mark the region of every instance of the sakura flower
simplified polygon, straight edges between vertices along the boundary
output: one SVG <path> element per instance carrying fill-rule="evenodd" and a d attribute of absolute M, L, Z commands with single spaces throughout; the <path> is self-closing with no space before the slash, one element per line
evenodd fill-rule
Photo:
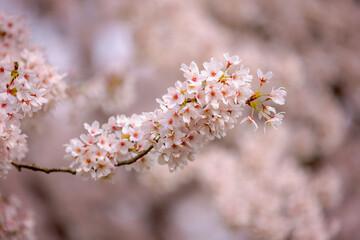
<path fill-rule="evenodd" d="M 160 114 L 159 118 L 160 116 L 159 122 L 161 125 L 163 130 L 172 130 L 177 128 L 180 124 L 180 117 L 178 113 L 179 112 L 174 109 L 172 110 L 168 111 Z"/>
<path fill-rule="evenodd" d="M 161 153 L 158 158 L 158 163 L 161 165 L 167 164 L 169 166 L 169 170 L 171 171 L 175 171 L 178 167 L 182 168 L 187 165 L 187 157 L 185 153 L 189 150 L 181 146 L 174 144 L 169 148 L 167 147 L 162 147 L 160 150 Z"/>
<path fill-rule="evenodd" d="M 202 145 L 205 141 L 204 136 L 200 134 L 195 131 L 191 131 L 191 132 L 187 134 L 185 141 L 189 146 L 202 146 Z"/>
<path fill-rule="evenodd" d="M 184 63 L 182 66 L 181 70 L 185 71 L 184 72 L 184 76 L 187 80 L 189 84 L 187 90 L 191 93 L 193 93 L 197 91 L 201 85 L 202 83 L 206 78 L 207 77 L 199 73 L 199 70 L 196 64 L 197 63 L 192 62 L 188 68 Z"/>
<path fill-rule="evenodd" d="M 176 91 L 181 94 L 185 96 L 185 98 L 189 98 L 193 97 L 192 94 L 190 94 L 187 90 L 188 85 L 187 84 L 186 82 L 176 81 L 175 86 Z"/>
<path fill-rule="evenodd" d="M 75 138 L 70 140 L 70 144 L 65 144 L 66 150 L 65 148 L 66 153 L 68 153 L 72 155 L 70 156 L 77 157 L 83 152 L 84 148 L 83 148 L 84 146 L 82 142 L 79 139 Z"/>
<path fill-rule="evenodd" d="M 168 140 L 164 141 L 164 146 L 169 148 L 170 147 L 174 144 L 177 145 L 181 145 L 183 139 L 185 135 L 183 132 L 179 131 L 172 131 L 171 133 L 167 134 L 167 139 Z"/>
<path fill-rule="evenodd" d="M 15 95 L 14 97 L 14 92 L 18 90 L 14 89 L 16 88 L 10 89 L 11 88 L 7 89 L 7 91 L 0 93 L 0 101 L 3 103 L 7 102 L 11 104 L 16 104 L 18 101 L 16 97 Z"/>
<path fill-rule="evenodd" d="M 205 98 L 206 104 L 210 104 L 214 109 L 218 109 L 219 107 L 219 100 L 222 99 L 223 94 L 222 93 L 220 89 L 221 83 L 218 83 L 214 85 L 210 85 L 206 87 L 205 92 L 206 93 Z"/>
<path fill-rule="evenodd" d="M 144 120 L 144 117 L 142 115 L 132 114 L 130 118 L 127 121 L 128 125 L 133 128 L 140 127 L 142 124 Z"/>
<path fill-rule="evenodd" d="M 253 92 L 249 86 L 249 84 L 245 84 L 244 86 L 241 86 L 237 88 L 235 101 L 236 101 L 237 104 L 241 104 L 245 103 L 245 102 L 253 93 Z"/>
<path fill-rule="evenodd" d="M 136 142 L 141 140 L 143 136 L 143 131 L 142 133 L 141 129 L 137 128 L 133 129 L 132 128 L 129 132 L 130 136 L 130 141 L 136 141 Z"/>
<path fill-rule="evenodd" d="M 87 123 L 84 123 L 84 128 L 93 136 L 95 136 L 102 133 L 103 131 L 104 130 L 100 128 L 99 129 L 100 125 L 98 121 L 94 121 L 91 126 Z"/>
<path fill-rule="evenodd" d="M 14 113 L 7 113 L 8 116 L 5 119 L 5 120 L 7 123 L 7 125 L 13 125 L 17 127 L 20 127 L 21 123 L 20 120 L 23 119 L 24 116 L 21 114 L 17 112 L 12 112 Z"/>
<path fill-rule="evenodd" d="M 235 89 L 236 91 L 236 87 L 232 87 L 235 85 L 231 85 L 227 86 L 221 86 L 221 88 L 220 90 L 222 94 L 223 95 L 221 99 L 223 103 L 223 104 L 227 105 L 232 103 L 233 98 L 236 94 Z"/>
<path fill-rule="evenodd" d="M 29 94 L 33 97 L 33 101 L 37 102 L 40 106 L 47 103 L 48 101 L 49 100 L 44 97 L 47 93 L 47 90 L 43 88 L 42 88 L 32 92 Z"/>
<path fill-rule="evenodd" d="M 86 134 L 82 134 L 81 133 L 80 138 L 85 144 L 90 145 L 91 145 L 95 143 L 99 140 L 99 137 L 96 137 L 92 135 Z"/>
<path fill-rule="evenodd" d="M 106 131 L 104 131 L 99 137 L 99 139 L 97 143 L 97 146 L 100 148 L 105 150 L 106 151 L 110 151 L 112 150 L 111 145 L 112 145 L 112 141 L 108 138 L 108 135 Z"/>
<path fill-rule="evenodd" d="M 270 126 L 274 128 L 275 129 L 277 129 L 280 125 L 282 121 L 282 120 L 284 117 L 283 112 L 281 112 L 272 117 L 268 120 L 265 122 L 265 126 Z M 265 131 L 265 128 L 264 129 Z"/>
<path fill-rule="evenodd" d="M 103 177 L 108 176 L 112 173 L 112 169 L 116 168 L 115 167 L 108 158 L 98 158 L 94 165 L 95 165 L 94 168 L 95 171 L 92 172 L 92 176 L 95 180 Z"/>
<path fill-rule="evenodd" d="M 125 125 L 128 119 L 127 118 L 125 115 L 117 115 L 116 118 L 116 125 L 121 128 Z M 109 125 L 110 123 L 110 118 L 109 120 Z"/>
<path fill-rule="evenodd" d="M 81 165 L 77 168 L 77 172 L 85 172 L 85 173 L 89 172 L 93 169 L 94 169 L 96 163 L 96 159 L 97 159 L 96 155 L 94 155 L 90 153 L 83 155 L 81 161 Z"/>
<path fill-rule="evenodd" d="M 103 125 L 102 128 L 106 130 L 117 130 L 118 125 L 116 121 L 116 118 L 113 116 L 108 119 L 108 123 Z"/>
<path fill-rule="evenodd" d="M 253 119 L 253 118 L 249 116 L 245 118 L 239 123 L 242 124 L 247 128 L 252 128 L 255 132 L 258 128 L 258 127 L 256 123 Z"/>
<path fill-rule="evenodd" d="M 115 147 L 115 149 L 121 153 L 121 154 L 125 154 L 128 153 L 130 148 L 133 148 L 133 145 L 129 141 L 125 139 L 122 139 L 118 141 Z"/>
<path fill-rule="evenodd" d="M 208 76 L 211 80 L 212 79 L 218 80 L 221 76 L 223 73 L 222 68 L 223 70 L 223 65 L 222 63 L 217 61 L 215 58 L 211 58 L 210 62 L 206 62 L 202 65 L 204 65 L 205 70 L 203 71 L 204 75 Z"/>
<path fill-rule="evenodd" d="M 267 106 L 263 105 L 263 112 L 267 114 L 267 115 L 276 114 L 276 109 L 270 106 Z M 258 115 L 258 116 L 260 120 L 263 116 L 262 111 L 261 113 L 260 111 Z"/>
<path fill-rule="evenodd" d="M 185 123 L 190 123 L 191 119 L 192 118 L 196 118 L 199 114 L 196 108 L 192 105 L 187 105 L 180 110 L 180 115 Z"/>
<path fill-rule="evenodd" d="M 226 53 L 223 55 L 227 62 L 228 62 L 228 66 L 233 65 L 238 65 L 241 61 L 239 57 L 235 55 L 235 56 L 230 57 L 229 54 L 230 53 Z"/>
<path fill-rule="evenodd" d="M 244 86 L 252 81 L 252 75 L 249 75 L 249 69 L 242 66 L 241 67 L 241 68 L 234 72 L 231 76 L 233 85 L 237 88 Z"/>
<path fill-rule="evenodd" d="M 190 80 L 188 80 L 187 90 L 189 93 L 190 94 L 195 94 L 200 90 L 202 86 L 202 82 L 204 79 L 197 77 L 194 77 Z"/>
<path fill-rule="evenodd" d="M 180 70 L 184 72 L 184 77 L 188 79 L 191 74 L 193 73 L 197 73 L 198 75 L 199 71 L 197 64 L 195 62 L 191 62 L 189 66 L 188 67 L 185 63 L 181 64 L 181 66 Z"/>
<path fill-rule="evenodd" d="M 257 69 L 257 73 L 258 77 L 261 82 L 261 83 L 265 83 L 266 82 L 272 78 L 273 74 L 271 71 L 269 71 L 264 74 L 261 70 L 262 69 Z"/>
<path fill-rule="evenodd" d="M 171 108 L 178 104 L 182 104 L 184 102 L 185 98 L 185 96 L 179 92 L 173 87 L 169 87 L 171 88 L 168 88 L 168 92 L 167 94 L 163 96 L 164 101 L 166 101 L 168 106 Z"/>
<path fill-rule="evenodd" d="M 269 96 L 269 97 L 273 102 L 277 104 L 282 105 L 286 102 L 285 101 L 284 97 L 286 96 L 287 92 L 286 93 L 285 88 L 281 87 L 275 90 L 274 89 L 273 87 L 272 90 Z"/>

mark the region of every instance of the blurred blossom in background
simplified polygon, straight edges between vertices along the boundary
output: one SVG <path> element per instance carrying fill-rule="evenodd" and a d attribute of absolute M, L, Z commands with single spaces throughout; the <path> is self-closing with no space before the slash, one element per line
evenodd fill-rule
<path fill-rule="evenodd" d="M 256 67 L 274 73 L 271 83 L 276 87 L 284 86 L 287 91 L 286 104 L 279 107 L 278 112 L 287 112 L 283 124 L 277 131 L 269 129 L 268 133 L 244 131 L 238 126 L 222 140 L 213 142 L 185 169 L 170 173 L 166 166 L 157 166 L 145 173 L 126 172 L 122 167 L 112 183 L 84 181 L 79 177 L 60 173 L 48 175 L 34 172 L 10 170 L 6 180 L 0 180 L 0 193 L 11 198 L 0 197 L 0 215 L 7 216 L 24 229 L 24 237 L 39 239 L 182 239 L 242 239 L 309 240 L 336 239 L 347 240 L 360 239 L 360 189 L 357 184 L 360 179 L 360 2 L 356 0 L 303 0 L 264 0 L 198 0 L 106 0 L 0 0 L 0 9 L 12 15 L 26 16 L 25 24 L 31 29 L 33 44 L 43 49 L 52 65 L 59 66 L 59 72 L 67 74 L 69 98 L 56 105 L 40 124 L 29 121 L 21 127 L 28 136 L 29 151 L 24 161 L 35 162 L 47 166 L 68 166 L 69 162 L 63 160 L 64 150 L 63 144 L 83 132 L 83 122 L 98 121 L 105 124 L 109 116 L 122 113 L 128 115 L 154 110 L 157 106 L 156 99 L 178 80 L 183 80 L 180 63 L 188 64 L 193 60 L 200 63 L 214 57 L 221 60 L 224 52 L 240 56 L 243 64 L 250 67 L 252 75 L 256 76 Z M 10 213 L 2 211 L 4 204 L 12 204 L 14 210 Z"/>

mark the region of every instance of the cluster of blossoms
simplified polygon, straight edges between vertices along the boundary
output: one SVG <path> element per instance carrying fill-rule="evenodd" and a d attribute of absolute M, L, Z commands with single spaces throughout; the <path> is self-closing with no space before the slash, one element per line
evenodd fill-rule
<path fill-rule="evenodd" d="M 19 200 L 13 196 L 9 198 L 0 195 L 0 239 L 14 239 L 12 240 L 20 239 L 35 239 L 34 232 L 34 222 L 31 214 L 24 211 Z"/>
<path fill-rule="evenodd" d="M 147 140 L 150 136 L 145 137 L 144 132 L 149 132 L 149 129 L 145 129 L 147 124 L 150 128 L 151 123 L 146 124 L 146 120 L 143 115 L 132 115 L 129 119 L 123 115 L 109 118 L 109 121 L 100 128 L 99 122 L 96 121 L 90 125 L 86 123 L 84 124 L 85 128 L 88 132 L 87 134 L 82 134 L 79 138 L 71 139 L 69 144 L 66 145 L 66 149 L 67 155 L 64 157 L 74 161 L 71 166 L 72 167 L 77 166 L 77 172 L 80 173 L 86 177 L 90 177 L 96 179 L 109 176 L 113 171 L 117 164 L 123 160 L 131 159 L 144 151 L 151 146 L 151 142 Z M 149 154 L 140 160 L 139 170 L 151 166 L 151 154 Z"/>
<path fill-rule="evenodd" d="M 0 151 L 1 154 L 0 167 L 1 176 L 6 174 L 12 160 L 21 160 L 27 151 L 26 138 L 26 134 L 21 134 L 20 125 L 20 121 L 26 117 L 32 117 L 34 113 L 44 108 L 52 105 L 60 98 L 64 98 L 66 86 L 63 80 L 64 76 L 58 73 L 58 69 L 48 63 L 46 59 L 41 52 L 25 44 L 28 40 L 24 39 L 25 35 L 28 31 L 26 27 L 22 25 L 22 19 L 12 17 L 1 13 L 0 16 L 0 46 L 8 46 L 1 49 L 0 68 Z M 14 43 L 14 45 L 9 44 L 8 42 Z M 25 48 L 20 50 L 20 46 Z"/>
<path fill-rule="evenodd" d="M 29 43 L 29 39 L 30 33 L 29 29 L 25 27 L 24 22 L 23 24 L 24 19 L 23 17 L 11 16 L 7 15 L 4 11 L 0 11 L 0 60 L 8 56 L 18 55 L 21 50 L 28 47 Z"/>
<path fill-rule="evenodd" d="M 260 85 L 258 89 L 250 98 L 246 100 L 246 104 L 252 108 L 252 114 L 241 121 L 241 123 L 247 125 L 257 131 L 258 126 L 254 120 L 254 111 L 257 111 L 260 120 L 263 116 L 265 120 L 265 125 L 264 132 L 266 127 L 270 126 L 277 129 L 281 123 L 284 116 L 283 112 L 277 113 L 274 107 L 268 106 L 264 103 L 270 100 L 277 104 L 282 105 L 285 103 L 285 99 L 286 93 L 285 88 L 281 87 L 277 89 L 272 88 L 271 94 L 260 94 L 260 91 L 264 83 L 271 79 L 272 75 L 270 71 L 265 74 L 258 68 L 257 74 L 260 81 Z"/>
<path fill-rule="evenodd" d="M 252 75 L 248 74 L 250 70 L 242 65 L 233 73 L 228 72 L 229 66 L 241 64 L 238 56 L 231 57 L 227 54 L 223 54 L 226 60 L 225 65 L 213 58 L 208 62 L 204 62 L 204 70 L 200 71 L 197 65 L 193 62 L 188 66 L 184 64 L 180 68 L 184 72 L 185 82 L 177 81 L 174 87 L 168 88 L 168 92 L 160 99 L 156 100 L 161 106 L 153 112 L 133 115 L 129 118 L 123 115 L 109 118 L 108 123 L 102 126 L 96 121 L 91 125 L 85 123 L 84 127 L 89 132 L 71 140 L 70 144 L 66 144 L 66 158 L 73 161 L 72 166 L 76 167 L 77 173 L 97 179 L 110 176 L 116 166 L 127 164 L 127 169 L 134 169 L 138 171 L 149 169 L 156 161 L 160 164 L 167 164 L 171 171 L 184 167 L 189 160 L 193 160 L 194 156 L 202 146 L 211 139 L 225 137 L 227 129 L 232 129 L 242 112 L 244 106 L 248 104 L 254 109 L 267 114 L 266 121 L 277 118 L 264 108 L 260 111 L 255 102 L 260 101 L 259 89 L 255 94 L 251 89 Z M 282 103 L 284 94 L 274 91 L 268 95 L 268 99 Z M 267 80 L 261 79 L 261 85 Z M 145 157 L 141 155 L 148 153 Z"/>

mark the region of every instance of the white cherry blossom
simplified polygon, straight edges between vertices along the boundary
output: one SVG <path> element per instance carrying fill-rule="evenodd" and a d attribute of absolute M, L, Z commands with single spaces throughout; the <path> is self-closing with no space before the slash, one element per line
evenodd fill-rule
<path fill-rule="evenodd" d="M 269 93 L 269 98 L 275 103 L 281 105 L 283 105 L 285 102 L 284 96 L 285 97 L 287 93 L 283 87 L 281 87 L 275 90 L 274 89 L 273 87 L 272 90 L 270 94 Z"/>
<path fill-rule="evenodd" d="M 261 82 L 268 82 L 268 80 L 270 80 L 272 78 L 273 74 L 271 71 L 269 71 L 264 74 L 261 69 L 257 69 L 257 73 L 258 77 Z"/>
<path fill-rule="evenodd" d="M 245 118 L 239 123 L 241 124 L 247 128 L 252 128 L 255 132 L 258 128 L 258 127 L 255 121 L 254 121 L 252 117 L 249 116 Z"/>
<path fill-rule="evenodd" d="M 279 113 L 278 113 L 269 119 L 265 122 L 265 126 L 270 126 L 274 128 L 275 129 L 277 129 L 281 124 L 282 120 L 284 117 L 283 113 L 285 112 L 281 112 Z M 264 130 L 266 129 L 265 127 Z"/>
<path fill-rule="evenodd" d="M 94 121 L 92 124 L 92 125 L 87 124 L 89 123 L 84 123 L 84 128 L 93 136 L 95 136 L 101 134 L 103 131 L 104 130 L 100 128 L 99 129 L 100 125 L 98 121 Z"/>
<path fill-rule="evenodd" d="M 232 65 L 238 65 L 241 61 L 239 57 L 235 55 L 235 56 L 230 57 L 229 54 L 230 53 L 226 53 L 223 55 L 226 60 L 227 61 L 229 66 Z"/>

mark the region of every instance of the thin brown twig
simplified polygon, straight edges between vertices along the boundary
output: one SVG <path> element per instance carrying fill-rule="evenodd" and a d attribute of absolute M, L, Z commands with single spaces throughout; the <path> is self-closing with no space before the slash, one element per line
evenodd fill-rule
<path fill-rule="evenodd" d="M 154 146 L 152 145 L 149 147 L 140 154 L 135 157 L 125 161 L 117 163 L 115 166 L 127 165 L 131 164 L 135 162 L 146 155 L 148 153 L 152 150 Z"/>
<path fill-rule="evenodd" d="M 18 171 L 22 171 L 22 168 L 31 170 L 43 172 L 47 174 L 54 172 L 62 172 L 69 173 L 74 175 L 76 174 L 76 170 L 74 169 L 62 167 L 60 168 L 48 168 L 32 163 L 20 163 L 12 160 L 11 164 L 15 167 L 16 167 Z M 128 165 L 133 163 L 145 156 L 148 153 L 153 149 L 153 145 L 151 145 L 151 146 L 135 157 L 125 161 L 119 162 L 114 166 L 118 167 L 124 165 Z"/>
<path fill-rule="evenodd" d="M 13 161 L 10 163 L 17 168 L 20 172 L 22 168 L 31 170 L 36 171 L 40 171 L 48 174 L 54 172 L 67 172 L 72 174 L 76 174 L 76 170 L 74 169 L 62 167 L 60 168 L 49 168 L 43 167 L 39 165 L 32 163 L 21 163 Z"/>

